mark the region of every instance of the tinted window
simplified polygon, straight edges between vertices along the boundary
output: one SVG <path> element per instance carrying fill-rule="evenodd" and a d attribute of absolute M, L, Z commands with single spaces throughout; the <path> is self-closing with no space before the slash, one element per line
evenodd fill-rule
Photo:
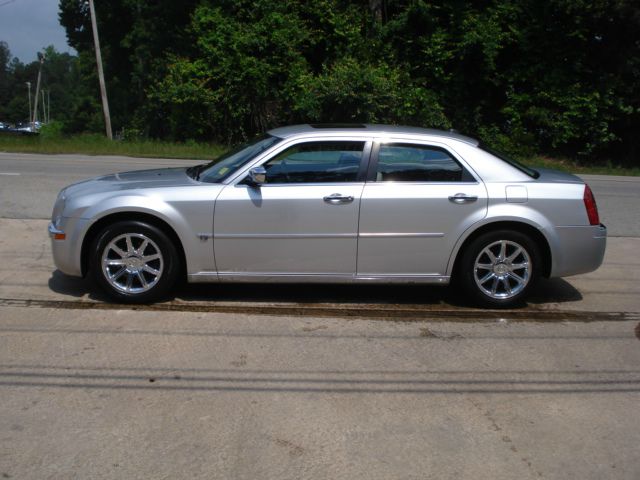
<path fill-rule="evenodd" d="M 278 183 L 317 183 L 340 182 L 356 182 L 365 142 L 310 142 L 292 146 L 267 162 L 264 166 L 267 172 L 266 184 Z"/>
<path fill-rule="evenodd" d="M 479 148 L 497 157 L 531 177 L 535 179 L 539 178 L 540 174 L 535 170 L 531 168 L 524 165 L 516 160 L 511 158 L 505 154 L 489 148 L 482 144 L 479 147 Z"/>
<path fill-rule="evenodd" d="M 420 182 L 452 182 L 475 181 L 473 177 L 446 151 L 438 148 L 419 145 L 397 144 L 385 144 L 380 146 L 378 157 L 376 176 L 377 181 Z"/>
<path fill-rule="evenodd" d="M 192 167 L 188 173 L 195 178 L 204 182 L 213 183 L 217 183 L 223 181 L 236 171 L 240 167 L 283 139 L 271 136 L 264 136 L 252 142 L 238 146 L 207 165 Z"/>

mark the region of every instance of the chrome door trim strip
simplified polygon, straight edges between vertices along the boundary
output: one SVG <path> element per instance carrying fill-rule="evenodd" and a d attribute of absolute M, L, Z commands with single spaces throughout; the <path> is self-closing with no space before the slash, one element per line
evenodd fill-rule
<path fill-rule="evenodd" d="M 354 238 L 358 237 L 367 238 L 439 238 L 444 237 L 444 233 L 420 233 L 416 232 L 396 233 L 391 233 L 383 232 L 381 233 L 361 233 L 357 234 L 353 233 L 317 234 L 222 234 L 220 233 L 212 235 L 214 239 L 288 239 L 339 238 Z"/>
<path fill-rule="evenodd" d="M 329 238 L 356 238 L 358 234 L 354 233 L 317 234 L 223 234 L 219 233 L 213 235 L 213 239 L 309 239 L 320 238 L 324 239 Z"/>
<path fill-rule="evenodd" d="M 403 274 L 381 275 L 374 275 L 363 274 L 361 275 L 357 275 L 354 280 L 357 283 L 417 283 L 440 284 L 448 284 L 450 280 L 450 276 L 435 274 Z"/>
<path fill-rule="evenodd" d="M 367 238 L 437 238 L 444 237 L 444 233 L 412 233 L 408 232 L 404 233 L 389 233 L 385 232 L 383 233 L 360 233 L 358 237 Z"/>

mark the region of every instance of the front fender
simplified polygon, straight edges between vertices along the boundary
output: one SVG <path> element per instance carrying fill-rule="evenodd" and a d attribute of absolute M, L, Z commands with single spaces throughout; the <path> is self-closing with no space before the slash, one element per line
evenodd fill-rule
<path fill-rule="evenodd" d="M 213 207 L 211 202 L 211 211 L 202 215 L 193 215 L 188 218 L 173 204 L 156 196 L 136 194 L 118 196 L 104 199 L 98 204 L 90 206 L 84 210 L 83 216 L 88 218 L 81 236 L 83 244 L 90 229 L 99 222 L 103 222 L 110 216 L 120 214 L 129 214 L 133 220 L 140 214 L 155 217 L 173 229 L 180 242 L 186 257 L 186 269 L 188 274 L 203 271 L 216 271 L 212 242 L 201 240 L 197 233 L 211 231 L 213 222 L 212 213 Z"/>

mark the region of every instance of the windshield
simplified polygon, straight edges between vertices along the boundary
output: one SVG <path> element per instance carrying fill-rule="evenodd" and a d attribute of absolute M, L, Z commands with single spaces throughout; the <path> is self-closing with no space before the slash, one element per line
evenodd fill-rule
<path fill-rule="evenodd" d="M 524 165 L 516 160 L 509 157 L 503 153 L 494 150 L 489 148 L 485 145 L 480 145 L 479 148 L 499 158 L 532 178 L 536 179 L 541 175 L 537 171 L 531 168 Z"/>
<path fill-rule="evenodd" d="M 223 181 L 239 168 L 269 148 L 283 139 L 276 137 L 267 135 L 259 138 L 251 142 L 241 145 L 222 155 L 208 164 L 192 167 L 187 170 L 187 174 L 193 178 L 200 181 L 210 183 L 219 183 Z"/>

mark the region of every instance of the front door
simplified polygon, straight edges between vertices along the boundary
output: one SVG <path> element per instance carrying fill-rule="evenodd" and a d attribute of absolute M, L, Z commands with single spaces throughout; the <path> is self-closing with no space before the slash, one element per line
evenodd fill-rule
<path fill-rule="evenodd" d="M 286 276 L 355 276 L 357 255 L 357 230 L 360 199 L 364 185 L 362 167 L 365 148 L 365 141 L 305 141 L 285 146 L 262 164 L 266 171 L 266 182 L 258 186 L 250 186 L 245 179 L 226 186 L 216 200 L 214 216 L 214 250 L 219 277 Z"/>

